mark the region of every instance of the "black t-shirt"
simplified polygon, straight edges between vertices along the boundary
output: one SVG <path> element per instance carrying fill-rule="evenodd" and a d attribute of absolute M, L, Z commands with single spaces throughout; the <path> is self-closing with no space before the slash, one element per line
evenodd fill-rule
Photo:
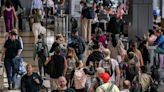
<path fill-rule="evenodd" d="M 61 90 L 57 92 L 77 92 L 75 90 L 71 88 L 67 88 L 66 90 Z"/>
<path fill-rule="evenodd" d="M 55 54 L 52 58 L 52 61 L 50 62 L 53 62 L 53 67 L 54 65 L 53 69 L 54 67 L 53 72 L 53 76 L 51 73 L 50 77 L 53 78 L 59 78 L 59 77 L 64 75 L 64 61 L 65 61 L 63 56 Z"/>
<path fill-rule="evenodd" d="M 6 58 L 12 59 L 16 57 L 14 56 L 17 56 L 18 50 L 21 49 L 22 49 L 20 41 L 16 39 L 17 40 L 13 41 L 10 39 L 6 40 L 6 41 L 4 45 L 5 50 L 6 48 L 5 57 Z"/>
<path fill-rule="evenodd" d="M 21 82 L 21 92 L 38 92 L 39 90 L 39 84 L 40 86 L 43 82 L 43 81 L 40 76 L 36 73 L 33 73 L 31 76 L 25 75 L 22 77 Z M 34 79 L 36 79 L 34 78 L 39 79 L 40 83 L 40 84 L 35 83 Z"/>

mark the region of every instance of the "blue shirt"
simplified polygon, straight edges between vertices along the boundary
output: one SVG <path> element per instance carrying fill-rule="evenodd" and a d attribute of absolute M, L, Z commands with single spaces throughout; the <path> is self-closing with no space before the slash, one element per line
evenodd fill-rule
<path fill-rule="evenodd" d="M 164 35 L 159 35 L 161 36 L 158 36 L 155 42 L 155 46 L 156 45 L 161 48 L 164 49 Z"/>
<path fill-rule="evenodd" d="M 31 10 L 34 9 L 43 9 L 43 5 L 41 0 L 32 0 Z"/>

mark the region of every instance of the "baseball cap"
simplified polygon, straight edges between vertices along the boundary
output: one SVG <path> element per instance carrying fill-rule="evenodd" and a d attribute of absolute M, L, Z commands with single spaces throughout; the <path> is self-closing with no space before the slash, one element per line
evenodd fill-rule
<path fill-rule="evenodd" d="M 99 76 L 105 84 L 106 83 L 109 81 L 110 77 L 111 76 L 107 73 L 103 72 L 99 74 Z"/>

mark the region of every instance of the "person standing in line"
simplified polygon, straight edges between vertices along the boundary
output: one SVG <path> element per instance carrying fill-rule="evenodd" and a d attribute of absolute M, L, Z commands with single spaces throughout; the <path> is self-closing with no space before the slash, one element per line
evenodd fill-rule
<path fill-rule="evenodd" d="M 14 19 L 17 20 L 17 18 L 15 10 L 10 0 L 6 0 L 2 8 L 2 14 L 4 17 L 5 24 L 6 28 L 6 31 L 7 33 L 12 31 L 13 26 L 12 25 L 12 20 L 14 15 Z M 15 26 L 14 25 L 14 27 L 15 27 Z"/>
<path fill-rule="evenodd" d="M 90 13 L 88 13 L 89 11 L 88 9 L 90 8 L 88 7 L 87 6 L 86 2 L 82 1 L 79 3 L 83 6 L 81 14 L 81 20 L 80 18 L 82 30 L 82 37 L 86 42 L 90 42 L 91 40 L 91 25 L 92 19 L 88 19 L 87 17 L 89 17 L 86 15 Z M 91 12 L 92 11 L 90 11 L 90 12 Z"/>
<path fill-rule="evenodd" d="M 14 69 L 14 64 L 13 60 L 15 57 L 19 57 L 21 53 L 22 50 L 20 41 L 17 39 L 16 40 L 16 35 L 18 35 L 14 32 L 10 32 L 10 39 L 6 40 L 6 41 L 4 45 L 3 52 L 2 50 L 1 62 L 4 57 L 4 65 L 6 70 L 8 82 L 9 87 L 7 88 L 10 90 L 15 88 L 16 75 L 16 71 Z M 4 56 L 5 54 L 5 58 Z"/>

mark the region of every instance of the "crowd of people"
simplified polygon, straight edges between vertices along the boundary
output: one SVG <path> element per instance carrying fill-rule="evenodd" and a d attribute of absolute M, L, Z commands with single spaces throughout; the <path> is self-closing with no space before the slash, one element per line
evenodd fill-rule
<path fill-rule="evenodd" d="M 42 17 L 40 12 L 43 8 L 41 0 L 33 0 L 30 16 L 34 18 L 33 28 L 32 28 L 35 38 L 35 43 L 33 52 L 33 56 L 34 62 L 37 57 L 38 63 L 39 73 L 34 72 L 31 64 L 26 64 L 26 74 L 23 74 L 21 80 L 21 92 L 39 92 L 43 87 L 43 80 L 45 76 L 49 75 L 50 79 L 50 88 L 51 92 L 157 92 L 156 84 L 159 85 L 159 79 L 156 78 L 158 71 L 154 71 L 159 68 L 162 70 L 164 69 L 164 39 L 163 30 L 159 27 L 155 27 L 147 32 L 145 39 L 138 45 L 138 41 L 134 40 L 129 42 L 129 48 L 126 50 L 121 37 L 122 28 L 123 16 L 124 11 L 121 2 L 118 6 L 117 13 L 114 13 L 110 7 L 103 3 L 100 3 L 95 0 L 92 7 L 87 6 L 86 2 L 82 1 L 79 3 L 82 7 L 81 14 L 81 18 L 82 36 L 78 35 L 79 31 L 78 28 L 74 28 L 71 30 L 71 34 L 67 40 L 62 34 L 57 34 L 55 42 L 51 46 L 50 51 L 44 40 L 44 35 L 39 33 Z M 20 56 L 23 49 L 23 43 L 21 39 L 18 34 L 17 30 L 12 28 L 12 14 L 16 20 L 17 19 L 15 10 L 10 1 L 6 0 L 6 1 L 2 10 L 4 14 L 6 26 L 6 30 L 9 34 L 5 42 L 3 49 L 1 58 L 4 63 L 7 75 L 8 80 L 9 90 L 15 89 L 15 86 L 17 71 L 15 71 L 15 64 L 13 61 L 13 59 Z M 148 47 L 152 45 L 156 47 L 155 52 L 156 53 L 154 62 L 150 62 Z M 107 29 L 103 26 L 97 26 L 97 23 L 102 24 L 98 22 L 106 20 L 108 23 Z M 151 74 L 148 73 L 150 68 L 151 63 L 155 64 L 151 68 Z M 96 20 L 96 22 L 92 21 Z"/>

